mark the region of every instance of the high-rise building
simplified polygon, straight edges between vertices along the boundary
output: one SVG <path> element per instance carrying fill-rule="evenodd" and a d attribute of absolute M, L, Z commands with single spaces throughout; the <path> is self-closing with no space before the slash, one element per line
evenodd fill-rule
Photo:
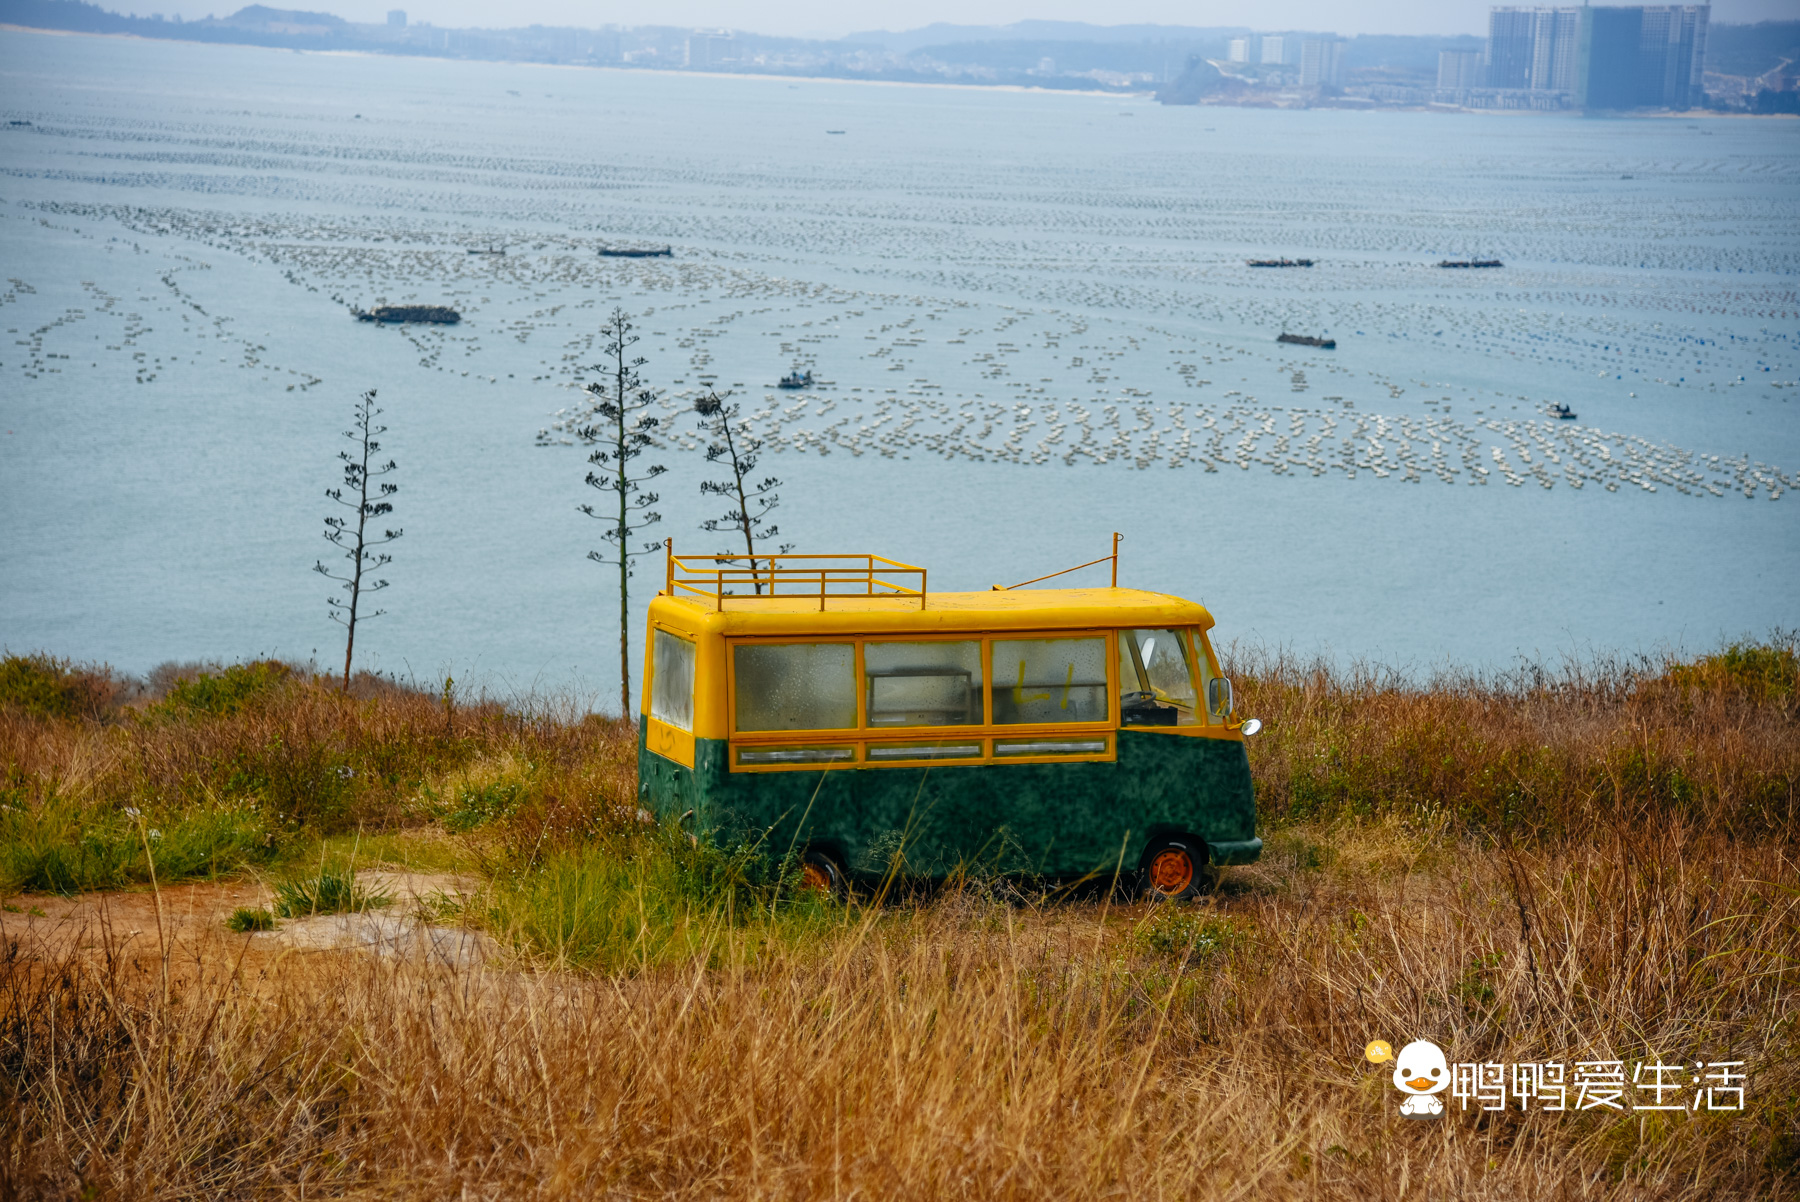
<path fill-rule="evenodd" d="M 1441 91 L 1461 91 L 1484 86 L 1483 55 L 1476 51 L 1447 51 L 1440 51 L 1438 64 L 1437 89 Z"/>
<path fill-rule="evenodd" d="M 386 22 L 391 27 L 405 27 L 407 23 L 407 16 L 404 10 L 388 10 L 386 17 Z"/>
<path fill-rule="evenodd" d="M 1532 87 L 1541 90 L 1569 92 L 1576 89 L 1576 65 L 1582 42 L 1582 8 L 1558 7 L 1539 11 L 1535 24 L 1531 60 Z"/>
<path fill-rule="evenodd" d="M 1490 25 L 1486 51 L 1486 74 L 1488 87 L 1504 89 L 1527 89 L 1531 87 L 1532 52 L 1535 41 L 1536 9 L 1524 8 L 1495 8 L 1490 11 Z"/>
<path fill-rule="evenodd" d="M 1229 43 L 1229 62 L 1252 63 L 1257 61 L 1261 38 L 1253 34 L 1242 38 L 1232 39 Z"/>
<path fill-rule="evenodd" d="M 721 65 L 730 60 L 734 37 L 732 31 L 725 29 L 713 30 L 697 29 L 687 37 L 683 57 L 684 65 L 694 69 L 707 70 Z"/>
<path fill-rule="evenodd" d="M 1300 38 L 1291 35 L 1266 35 L 1262 38 L 1260 63 L 1264 64 L 1281 65 L 1293 65 L 1298 62 L 1300 49 Z"/>
<path fill-rule="evenodd" d="M 1581 46 L 1582 7 L 1536 7 L 1532 8 L 1498 8 L 1491 10 L 1487 69 L 1488 87 L 1515 89 L 1573 91 L 1575 86 L 1575 66 Z"/>
<path fill-rule="evenodd" d="M 1300 59 L 1300 85 L 1304 87 L 1327 86 L 1339 86 L 1342 82 L 1342 67 L 1346 42 L 1335 38 L 1309 38 L 1302 43 Z"/>
<path fill-rule="evenodd" d="M 1592 34 L 1582 91 L 1584 107 L 1602 109 L 1646 107 L 1686 109 L 1702 101 L 1702 66 L 1705 52 L 1709 7 L 1703 5 L 1629 8 L 1598 8 L 1589 10 Z"/>
<path fill-rule="evenodd" d="M 1709 9 L 1707 5 L 1624 7 L 1581 6 L 1577 7 L 1507 7 L 1491 9 L 1484 82 L 1488 88 L 1567 93 L 1578 107 L 1608 109 L 1647 107 L 1686 109 L 1699 102 Z"/>

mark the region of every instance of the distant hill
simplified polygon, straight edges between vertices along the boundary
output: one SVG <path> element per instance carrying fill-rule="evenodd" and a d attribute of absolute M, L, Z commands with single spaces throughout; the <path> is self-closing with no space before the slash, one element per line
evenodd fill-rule
<path fill-rule="evenodd" d="M 1709 27 L 1705 68 L 1720 74 L 1751 77 L 1761 75 L 1781 65 L 1784 59 L 1800 62 L 1800 21 L 1767 21 L 1746 25 L 1713 25 Z"/>
<path fill-rule="evenodd" d="M 127 34 L 144 37 L 238 44 L 276 45 L 300 48 L 330 48 L 344 45 L 355 29 L 344 19 L 325 13 L 272 9 L 258 4 L 242 9 L 227 18 L 186 22 L 121 15 L 82 0 L 0 0 L 0 22 L 24 27 L 92 33 Z"/>
<path fill-rule="evenodd" d="M 252 5 L 216 22 L 208 22 L 240 28 L 261 29 L 279 33 L 294 33 L 333 32 L 347 29 L 349 23 L 342 18 L 328 13 L 275 9 L 260 5 Z"/>
<path fill-rule="evenodd" d="M 920 47 L 913 54 L 951 64 L 1016 72 L 1041 71 L 1046 60 L 1060 73 L 1104 71 L 1126 74 L 1143 71 L 1164 79 L 1176 72 L 1191 53 L 1223 55 L 1225 47 L 1224 41 L 1163 43 L 1148 42 L 1108 43 L 1043 40 L 1010 40 L 936 44 Z"/>

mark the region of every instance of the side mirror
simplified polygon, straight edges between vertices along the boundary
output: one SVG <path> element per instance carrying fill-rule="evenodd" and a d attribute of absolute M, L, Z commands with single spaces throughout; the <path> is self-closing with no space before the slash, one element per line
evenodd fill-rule
<path fill-rule="evenodd" d="M 1245 721 L 1241 727 L 1241 734 L 1246 738 L 1252 737 L 1260 731 L 1263 725 L 1259 719 L 1252 718 Z"/>
<path fill-rule="evenodd" d="M 1208 682 L 1208 708 L 1214 716 L 1223 717 L 1229 715 L 1233 708 L 1233 690 L 1231 680 L 1217 676 Z"/>

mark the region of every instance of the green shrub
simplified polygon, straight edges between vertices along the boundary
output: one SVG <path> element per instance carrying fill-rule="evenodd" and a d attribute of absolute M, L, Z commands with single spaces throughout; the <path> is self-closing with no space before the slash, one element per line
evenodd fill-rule
<path fill-rule="evenodd" d="M 1785 700 L 1800 692 L 1800 645 L 1793 636 L 1778 635 L 1767 644 L 1732 644 L 1719 653 L 1702 657 L 1690 663 L 1673 665 L 1666 674 L 1666 678 L 1679 686 L 1690 688 L 1723 687 L 1742 693 L 1757 701 Z"/>
<path fill-rule="evenodd" d="M 835 920 L 840 911 L 827 900 L 796 889 L 781 889 L 778 868 L 750 848 L 720 848 L 693 840 L 675 826 L 617 835 L 596 843 L 561 845 L 537 860 L 497 876 L 478 917 L 485 927 L 526 955 L 570 968 L 606 972 L 684 962 L 711 949 L 716 957 L 726 928 L 755 940 L 812 931 Z"/>
<path fill-rule="evenodd" d="M 315 873 L 279 881 L 275 887 L 275 913 L 283 919 L 383 907 L 392 903 L 390 894 L 365 888 L 357 881 L 354 869 L 322 865 Z"/>
<path fill-rule="evenodd" d="M 117 691 L 117 684 L 107 673 L 75 668 L 69 661 L 40 654 L 27 656 L 9 655 L 0 660 L 0 706 L 16 707 L 34 716 L 68 720 L 98 717 L 112 701 Z"/>
<path fill-rule="evenodd" d="M 151 881 L 152 872 L 159 883 L 195 877 L 212 877 L 267 859 L 273 850 L 273 837 L 260 813 L 222 807 L 155 816 L 85 809 L 56 799 L 32 808 L 16 796 L 0 807 L 0 881 L 6 888 L 62 893 L 109 888 Z"/>
<path fill-rule="evenodd" d="M 237 908 L 226 923 L 228 929 L 236 933 L 265 932 L 275 929 L 275 917 L 267 908 Z"/>
<path fill-rule="evenodd" d="M 1189 964 L 1199 964 L 1225 955 L 1244 939 L 1244 935 L 1227 918 L 1173 905 L 1160 905 L 1132 932 L 1132 940 L 1140 950 L 1156 955 L 1184 959 Z"/>
<path fill-rule="evenodd" d="M 222 716 L 238 713 L 264 699 L 288 682 L 294 673 L 288 666 L 277 661 L 258 661 L 227 667 L 216 674 L 203 672 L 191 678 L 183 677 L 176 680 L 159 706 L 163 710 Z"/>
<path fill-rule="evenodd" d="M 476 788 L 464 787 L 458 791 L 453 804 L 446 808 L 443 819 L 445 829 L 452 833 L 466 833 L 497 819 L 508 816 L 517 809 L 524 790 L 521 784 L 514 782 L 497 782 Z"/>

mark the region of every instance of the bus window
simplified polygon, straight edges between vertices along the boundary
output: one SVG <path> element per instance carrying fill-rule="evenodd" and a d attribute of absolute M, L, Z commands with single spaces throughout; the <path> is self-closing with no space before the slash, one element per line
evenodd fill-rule
<path fill-rule="evenodd" d="M 734 647 L 735 727 L 740 731 L 851 729 L 857 724 L 853 643 L 840 643 L 739 644 Z"/>
<path fill-rule="evenodd" d="M 1185 632 L 1167 629 L 1138 629 L 1119 632 L 1121 708 L 1121 725 L 1196 725 L 1202 720 L 1197 712 L 1197 696 L 1190 670 Z"/>
<path fill-rule="evenodd" d="M 993 679 L 991 686 L 993 722 L 1000 725 L 1057 723 L 1104 722 L 1109 716 L 1104 638 L 994 640 L 992 644 Z"/>
<path fill-rule="evenodd" d="M 941 642 L 869 642 L 864 644 L 865 700 L 866 721 L 870 727 L 979 725 L 983 722 L 980 642 L 976 641 L 949 641 Z"/>
<path fill-rule="evenodd" d="M 691 732 L 693 727 L 695 646 L 693 642 L 657 628 L 654 633 L 652 656 L 653 672 L 650 712 L 652 718 L 681 730 Z"/>

